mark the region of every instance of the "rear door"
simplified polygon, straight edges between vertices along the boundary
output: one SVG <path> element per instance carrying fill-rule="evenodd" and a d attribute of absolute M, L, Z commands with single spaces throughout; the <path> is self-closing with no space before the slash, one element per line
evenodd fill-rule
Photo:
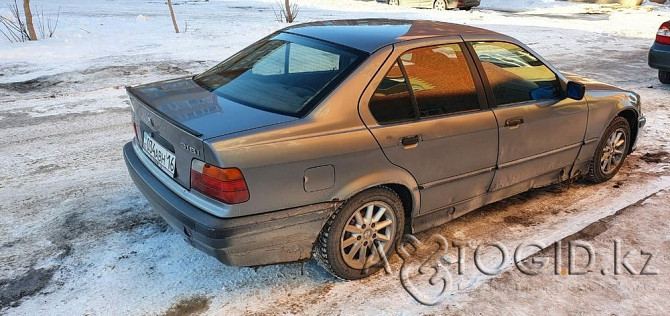
<path fill-rule="evenodd" d="M 434 0 L 414 0 L 414 5 L 416 6 L 427 7 L 432 8 Z"/>
<path fill-rule="evenodd" d="M 428 46 L 407 45 L 396 47 L 395 52 L 377 77 L 361 100 L 361 111 L 369 110 L 372 118 L 364 120 L 389 160 L 394 164 L 408 170 L 420 184 L 421 204 L 420 213 L 428 213 L 450 205 L 485 193 L 490 185 L 497 156 L 497 124 L 493 113 L 484 106 L 485 101 L 478 76 L 473 78 L 474 65 L 460 39 Z"/>
<path fill-rule="evenodd" d="M 478 64 L 495 105 L 493 109 L 499 127 L 500 147 L 497 170 L 490 191 L 495 191 L 536 177 L 545 175 L 563 179 L 567 177 L 583 142 L 587 121 L 588 109 L 585 101 L 578 101 L 566 98 L 563 89 L 564 85 L 557 74 L 530 52 L 516 44 L 504 42 L 484 41 L 472 43 L 472 47 L 479 60 Z"/>
<path fill-rule="evenodd" d="M 400 4 L 402 5 L 411 6 L 420 6 L 424 3 L 428 1 L 426 0 L 400 0 Z"/>

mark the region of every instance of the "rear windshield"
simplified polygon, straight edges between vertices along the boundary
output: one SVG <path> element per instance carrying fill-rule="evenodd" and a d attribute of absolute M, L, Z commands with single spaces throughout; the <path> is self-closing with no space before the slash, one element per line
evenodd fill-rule
<path fill-rule="evenodd" d="M 211 69 L 193 78 L 197 84 L 220 96 L 248 106 L 267 111 L 298 117 L 302 116 L 308 112 L 349 73 L 361 62 L 365 54 L 355 50 L 295 35 L 283 33 L 276 36 L 259 41 Z"/>

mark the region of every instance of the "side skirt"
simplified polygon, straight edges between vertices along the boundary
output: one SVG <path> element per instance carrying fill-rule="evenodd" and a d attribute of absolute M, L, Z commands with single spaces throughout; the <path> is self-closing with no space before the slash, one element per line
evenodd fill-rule
<path fill-rule="evenodd" d="M 412 233 L 416 233 L 430 229 L 439 226 L 479 208 L 485 205 L 493 203 L 518 194 L 534 188 L 538 188 L 564 181 L 569 178 L 568 174 L 571 166 L 565 167 L 539 176 L 501 189 L 483 194 L 461 202 L 437 209 L 426 214 L 415 217 L 412 222 Z M 585 165 L 588 169 L 588 162 L 574 167 L 582 171 Z"/>

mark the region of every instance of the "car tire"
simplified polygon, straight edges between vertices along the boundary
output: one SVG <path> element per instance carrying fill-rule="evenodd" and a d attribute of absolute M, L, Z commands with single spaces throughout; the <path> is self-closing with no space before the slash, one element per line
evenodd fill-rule
<path fill-rule="evenodd" d="M 670 84 L 670 71 L 665 71 L 659 70 L 659 72 L 658 77 L 661 83 L 666 84 Z"/>
<path fill-rule="evenodd" d="M 459 9 L 462 10 L 469 11 L 473 8 L 471 7 L 460 7 Z"/>
<path fill-rule="evenodd" d="M 400 0 L 389 0 L 386 2 L 390 5 L 396 5 L 396 6 L 400 5 Z"/>
<path fill-rule="evenodd" d="M 324 268 L 337 277 L 347 280 L 361 279 L 377 272 L 385 263 L 377 250 L 380 245 L 386 258 L 390 257 L 403 233 L 404 223 L 404 211 L 402 201 L 396 193 L 387 187 L 376 187 L 362 192 L 347 200 L 329 219 L 320 234 L 314 249 L 314 255 L 317 260 Z M 379 225 L 385 225 L 380 230 Z"/>
<path fill-rule="evenodd" d="M 435 0 L 433 4 L 433 9 L 435 9 L 441 11 L 445 10 L 448 8 L 446 0 Z"/>
<path fill-rule="evenodd" d="M 616 117 L 609 125 L 602 137 L 595 152 L 589 168 L 589 172 L 587 175 L 587 179 L 595 183 L 601 183 L 609 180 L 619 171 L 628 153 L 631 140 L 630 125 L 626 119 L 622 117 Z"/>

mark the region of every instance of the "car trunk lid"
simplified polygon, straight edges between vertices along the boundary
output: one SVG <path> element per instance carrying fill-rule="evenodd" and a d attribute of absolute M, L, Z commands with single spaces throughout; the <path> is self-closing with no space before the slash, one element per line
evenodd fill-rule
<path fill-rule="evenodd" d="M 274 113 L 258 109 L 229 100 L 203 88 L 193 81 L 191 77 L 164 81 L 138 86 L 131 88 L 132 93 L 142 101 L 174 124 L 191 133 L 205 139 L 294 120 L 294 117 Z"/>
<path fill-rule="evenodd" d="M 189 77 L 126 88 L 131 101 L 133 113 L 133 120 L 136 125 L 138 140 L 146 155 L 158 167 L 186 189 L 190 188 L 190 172 L 192 159 L 197 159 L 211 163 L 216 161 L 206 161 L 204 154 L 204 140 L 215 137 L 295 120 L 296 118 L 264 111 L 246 106 L 226 99 L 200 87 Z M 169 166 L 169 159 L 174 159 L 174 171 Z"/>

